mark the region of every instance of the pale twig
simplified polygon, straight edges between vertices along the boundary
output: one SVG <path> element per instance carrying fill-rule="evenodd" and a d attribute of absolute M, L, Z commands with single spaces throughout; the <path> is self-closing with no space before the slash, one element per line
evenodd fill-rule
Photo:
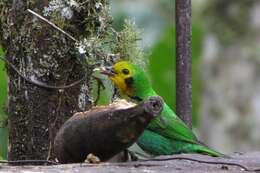
<path fill-rule="evenodd" d="M 3 164 L 16 164 L 14 165 L 23 164 L 21 165 L 27 164 L 32 165 L 30 164 L 45 165 L 43 164 L 52 165 L 58 165 L 59 163 L 54 161 L 42 160 L 20 160 L 10 161 L 4 160 L 0 160 L 0 163 Z"/>
<path fill-rule="evenodd" d="M 80 42 L 71 35 L 65 31 L 63 30 L 59 27 L 53 23 L 42 16 L 38 14 L 30 9 L 27 9 L 27 11 L 38 18 L 47 23 L 60 32 L 75 42 Z"/>

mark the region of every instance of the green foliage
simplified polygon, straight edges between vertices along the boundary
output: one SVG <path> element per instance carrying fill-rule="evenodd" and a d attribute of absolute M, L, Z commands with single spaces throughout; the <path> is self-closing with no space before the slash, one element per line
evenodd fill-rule
<path fill-rule="evenodd" d="M 110 103 L 111 101 L 112 96 L 113 92 L 113 86 L 111 82 L 111 81 L 108 80 L 106 76 L 98 74 L 94 74 L 94 76 L 95 76 L 102 80 L 103 86 L 104 84 L 105 89 L 102 88 L 102 86 L 99 86 L 98 85 L 98 82 L 96 81 L 93 82 L 93 88 L 91 92 L 92 92 L 92 96 L 94 100 L 92 101 L 96 101 L 97 98 L 97 105 L 106 105 Z M 100 91 L 99 96 L 98 93 L 98 86 L 99 87 Z"/>
<path fill-rule="evenodd" d="M 153 87 L 158 94 L 162 96 L 170 107 L 175 111 L 176 93 L 175 95 L 176 85 L 175 67 L 176 65 L 176 53 L 175 49 L 176 45 L 175 38 L 175 30 L 174 26 L 169 26 L 164 32 L 162 39 L 155 45 L 149 58 L 149 67 L 148 67 L 152 82 Z M 202 33 L 201 29 L 198 25 L 194 24 L 192 29 L 193 34 L 192 49 L 193 47 L 192 56 L 192 70 L 193 74 L 192 78 L 193 86 L 192 91 L 193 89 L 193 98 L 192 102 L 193 106 L 193 122 L 196 126 L 200 102 L 200 82 L 198 70 L 199 69 L 201 48 Z"/>
<path fill-rule="evenodd" d="M 6 127 L 7 117 L 7 116 L 4 110 L 5 110 L 5 106 L 7 97 L 7 80 L 4 66 L 4 62 L 0 60 L 0 157 L 7 158 L 7 153 L 8 135 L 8 131 Z M 0 56 L 3 56 L 3 51 L 0 46 Z"/>

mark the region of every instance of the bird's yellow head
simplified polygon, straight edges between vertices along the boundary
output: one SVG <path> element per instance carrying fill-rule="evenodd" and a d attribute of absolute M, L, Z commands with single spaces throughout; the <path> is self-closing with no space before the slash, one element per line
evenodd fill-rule
<path fill-rule="evenodd" d="M 141 101 L 147 97 L 147 95 L 151 94 L 153 91 L 151 87 L 150 83 L 146 74 L 143 70 L 142 68 L 135 64 L 132 64 L 126 61 L 120 61 L 122 62 L 115 63 L 113 66 L 109 67 L 105 67 L 101 69 L 101 73 L 106 75 L 112 80 L 115 85 L 121 92 L 122 93 L 133 99 L 137 101 Z"/>
<path fill-rule="evenodd" d="M 132 65 L 126 61 L 121 61 L 111 66 L 113 67 L 106 67 L 101 70 L 101 73 L 107 75 L 119 89 L 121 92 L 130 96 L 134 95 L 133 94 L 133 86 L 132 88 L 133 83 L 134 69 Z"/>

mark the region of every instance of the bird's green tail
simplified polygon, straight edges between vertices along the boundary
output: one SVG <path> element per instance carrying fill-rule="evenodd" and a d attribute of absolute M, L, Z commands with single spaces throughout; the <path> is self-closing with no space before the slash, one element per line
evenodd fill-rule
<path fill-rule="evenodd" d="M 219 152 L 209 148 L 209 147 L 199 144 L 193 144 L 181 141 L 173 141 L 175 142 L 171 141 L 174 143 L 174 148 L 178 150 L 175 150 L 175 153 L 196 153 L 205 154 L 215 157 L 227 157 L 227 156 Z"/>
<path fill-rule="evenodd" d="M 192 147 L 192 151 L 194 151 L 196 153 L 206 154 L 214 157 L 227 157 L 227 156 L 219 152 L 214 150 L 202 145 L 192 144 L 191 143 Z"/>
<path fill-rule="evenodd" d="M 202 144 L 190 143 L 183 141 L 175 140 L 171 140 L 151 131 L 147 130 L 144 131 L 144 132 L 138 140 L 137 143 L 143 150 L 150 153 L 154 155 L 168 155 L 184 153 L 197 153 L 206 154 L 215 157 L 229 157 L 221 153 L 211 149 L 208 147 Z"/>

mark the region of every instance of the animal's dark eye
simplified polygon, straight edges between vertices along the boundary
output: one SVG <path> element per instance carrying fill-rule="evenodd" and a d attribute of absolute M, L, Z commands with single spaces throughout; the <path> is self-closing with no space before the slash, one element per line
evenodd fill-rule
<path fill-rule="evenodd" d="M 122 73 L 126 75 L 129 74 L 129 70 L 128 69 L 124 69 L 123 68 Z"/>

